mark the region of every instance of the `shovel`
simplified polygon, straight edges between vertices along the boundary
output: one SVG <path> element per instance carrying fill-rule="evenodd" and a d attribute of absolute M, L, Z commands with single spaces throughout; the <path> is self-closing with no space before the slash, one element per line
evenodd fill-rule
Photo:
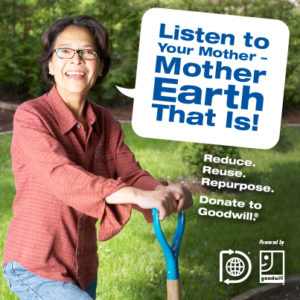
<path fill-rule="evenodd" d="M 178 220 L 176 229 L 171 246 L 167 242 L 161 228 L 157 209 L 152 209 L 153 213 L 153 223 L 154 231 L 158 241 L 160 244 L 164 254 L 166 263 L 167 290 L 167 300 L 181 300 L 180 293 L 179 272 L 178 267 L 178 260 L 179 250 L 184 230 L 185 224 L 185 217 L 183 211 L 179 212 L 178 216 Z"/>

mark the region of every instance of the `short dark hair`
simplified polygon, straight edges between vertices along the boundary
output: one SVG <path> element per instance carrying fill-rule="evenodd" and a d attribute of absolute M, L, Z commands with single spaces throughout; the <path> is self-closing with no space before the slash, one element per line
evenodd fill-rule
<path fill-rule="evenodd" d="M 90 16 L 79 16 L 75 17 L 67 17 L 60 19 L 55 22 L 46 30 L 42 36 L 41 41 L 43 49 L 43 53 L 40 62 L 42 65 L 43 78 L 47 81 L 46 82 L 54 84 L 54 76 L 49 74 L 49 70 L 48 63 L 52 56 L 54 50 L 54 46 L 57 36 L 67 27 L 72 25 L 85 28 L 89 30 L 93 36 L 95 40 L 97 48 L 100 58 L 104 63 L 102 71 L 102 76 L 97 78 L 96 84 L 102 81 L 108 72 L 110 67 L 110 57 L 108 51 L 109 46 L 108 35 L 106 29 L 94 18 Z"/>

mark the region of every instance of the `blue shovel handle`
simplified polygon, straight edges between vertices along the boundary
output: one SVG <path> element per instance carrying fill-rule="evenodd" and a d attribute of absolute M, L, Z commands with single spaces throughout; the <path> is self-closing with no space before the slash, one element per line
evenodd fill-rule
<path fill-rule="evenodd" d="M 185 217 L 183 211 L 179 212 L 178 216 L 178 220 L 176 229 L 171 246 L 170 247 L 162 231 L 160 224 L 158 213 L 159 213 L 157 209 L 152 209 L 153 213 L 153 225 L 155 234 L 160 244 L 164 254 L 166 262 L 167 278 L 169 280 L 175 280 L 179 279 L 178 260 L 179 250 L 183 234 L 185 225 Z"/>

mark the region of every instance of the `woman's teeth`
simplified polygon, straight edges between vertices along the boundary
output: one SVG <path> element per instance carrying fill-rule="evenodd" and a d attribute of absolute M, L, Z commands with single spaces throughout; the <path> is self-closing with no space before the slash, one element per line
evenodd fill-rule
<path fill-rule="evenodd" d="M 85 73 L 81 72 L 66 72 L 66 75 L 69 76 L 77 76 L 81 77 L 85 76 Z"/>

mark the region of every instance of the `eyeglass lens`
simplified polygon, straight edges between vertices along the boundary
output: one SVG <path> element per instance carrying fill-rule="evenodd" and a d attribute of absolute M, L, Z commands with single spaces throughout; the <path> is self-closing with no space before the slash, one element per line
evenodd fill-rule
<path fill-rule="evenodd" d="M 89 60 L 96 59 L 97 57 L 97 51 L 88 49 L 78 50 L 71 49 L 67 48 L 58 48 L 57 50 L 56 48 L 56 53 L 59 58 L 66 59 L 70 59 L 74 57 L 75 53 L 78 53 L 81 59 L 85 59 Z"/>

